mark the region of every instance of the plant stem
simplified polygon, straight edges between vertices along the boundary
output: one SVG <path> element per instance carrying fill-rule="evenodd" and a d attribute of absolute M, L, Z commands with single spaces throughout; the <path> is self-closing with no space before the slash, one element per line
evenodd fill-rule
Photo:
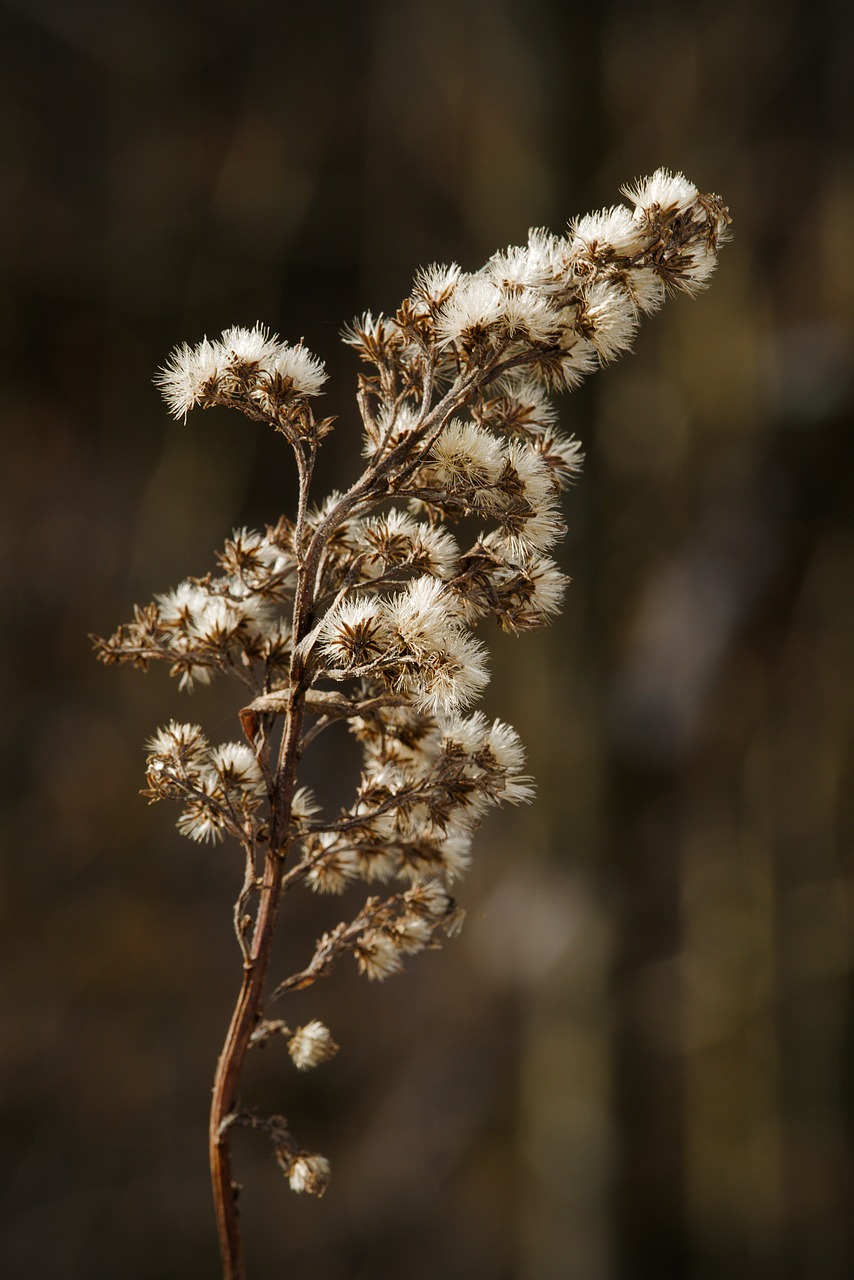
<path fill-rule="evenodd" d="M 238 1185 L 232 1180 L 231 1119 L 236 1112 L 239 1083 L 251 1036 L 261 1015 L 263 997 L 283 886 L 283 867 L 288 847 L 288 833 L 298 760 L 306 692 L 303 679 L 306 657 L 299 649 L 313 614 L 316 580 L 323 547 L 331 531 L 362 498 L 382 493 L 386 475 L 402 463 L 435 424 L 442 422 L 456 405 L 465 400 L 477 381 L 471 374 L 461 376 L 435 407 L 429 408 L 432 376 L 426 380 L 421 424 L 415 437 L 392 450 L 379 464 L 368 468 L 315 531 L 299 570 L 294 605 L 294 654 L 289 675 L 290 695 L 272 797 L 273 820 L 269 847 L 265 859 L 258 911 L 250 947 L 244 953 L 244 975 L 215 1076 L 209 1128 L 210 1165 L 224 1280 L 248 1280 L 237 1201 Z M 311 464 L 297 448 L 300 483 L 300 501 L 296 545 L 300 547 Z"/>
<path fill-rule="evenodd" d="M 209 1129 L 209 1152 L 214 1201 L 224 1280 L 247 1280 L 237 1200 L 237 1187 L 232 1178 L 230 1118 L 236 1110 L 239 1083 L 251 1036 L 260 1016 L 263 992 L 268 970 L 282 890 L 282 869 L 288 846 L 288 832 L 299 752 L 305 695 L 298 682 L 292 689 L 286 721 L 276 785 L 273 822 L 260 891 L 260 901 L 251 943 L 244 961 L 243 980 L 217 1067 L 214 1084 Z"/>

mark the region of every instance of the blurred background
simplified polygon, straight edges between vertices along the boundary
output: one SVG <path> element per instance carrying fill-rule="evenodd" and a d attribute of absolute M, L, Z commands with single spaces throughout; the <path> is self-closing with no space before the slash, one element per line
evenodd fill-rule
<path fill-rule="evenodd" d="M 223 686 L 185 696 L 166 675 L 97 666 L 86 633 L 108 634 L 153 594 L 212 567 L 212 552 L 236 525 L 270 522 L 294 500 L 288 460 L 274 439 L 224 410 L 172 424 L 150 379 L 175 344 L 260 319 L 321 355 L 333 375 L 322 407 L 341 419 L 324 450 L 319 488 L 347 485 L 360 464 L 353 396 L 357 364 L 337 333 L 359 311 L 395 308 L 419 265 L 455 259 L 473 269 L 496 249 L 616 200 L 620 184 L 666 164 L 729 202 L 736 231 L 707 296 L 675 299 L 642 327 L 635 352 L 563 400 L 563 425 L 583 438 L 588 466 L 566 503 L 570 533 L 558 555 L 573 581 L 559 625 L 515 640 L 489 633 L 494 675 L 485 706 L 520 730 L 540 792 L 534 806 L 488 823 L 460 897 L 471 909 L 462 937 L 380 987 L 357 980 L 349 965 L 281 1010 L 294 1024 L 323 1016 L 343 1048 L 334 1062 L 298 1078 L 280 1045 L 259 1053 L 246 1078 L 245 1101 L 287 1114 L 300 1141 L 332 1158 L 333 1184 L 322 1202 L 293 1197 L 259 1136 L 237 1136 L 250 1275 L 338 1280 L 742 1280 L 841 1280 L 854 1274 L 851 902 L 854 507 L 851 484 L 854 213 L 852 17 L 843 3 L 724 0 L 708 5 L 481 0 L 244 1 L 5 0 L 0 6 L 2 459 L 3 706 L 0 1271 L 11 1278 L 192 1280 L 219 1274 L 205 1154 L 210 1081 L 241 974 L 229 920 L 240 871 L 234 850 L 193 846 L 174 832 L 175 811 L 143 802 L 143 740 L 170 716 L 201 721 L 214 739 L 235 738 L 240 692 Z M 277 970 L 299 968 L 319 932 L 340 918 L 341 901 L 293 902 Z M 332 738 L 307 771 L 332 802 L 351 763 Z"/>

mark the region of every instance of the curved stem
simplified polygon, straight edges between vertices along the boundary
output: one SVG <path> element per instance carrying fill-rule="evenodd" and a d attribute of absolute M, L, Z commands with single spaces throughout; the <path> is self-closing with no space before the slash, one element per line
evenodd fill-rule
<path fill-rule="evenodd" d="M 259 1020 L 283 888 L 283 867 L 288 846 L 291 808 L 300 753 L 305 699 L 306 655 L 299 650 L 312 620 L 323 548 L 333 531 L 362 500 L 383 494 L 387 477 L 400 468 L 429 433 L 441 426 L 457 403 L 464 402 L 477 383 L 477 374 L 462 374 L 452 388 L 431 409 L 432 376 L 425 379 L 421 421 L 412 436 L 367 470 L 320 523 L 304 552 L 302 546 L 308 488 L 314 458 L 294 444 L 300 482 L 300 500 L 295 539 L 299 559 L 293 618 L 295 644 L 291 665 L 286 719 L 271 796 L 272 828 L 259 893 L 259 903 L 251 944 L 243 949 L 244 969 L 241 986 L 216 1071 L 209 1124 L 209 1151 L 213 1192 L 224 1280 L 247 1280 L 237 1198 L 238 1188 L 232 1177 L 231 1131 L 238 1104 L 239 1082 L 252 1034 Z M 290 988 L 287 983 L 279 985 L 274 996 Z M 305 983 L 314 979 L 310 974 L 297 975 Z"/>
<path fill-rule="evenodd" d="M 260 1016 L 263 991 L 269 965 L 282 891 L 282 868 L 287 851 L 290 817 L 300 745 L 305 693 L 297 685 L 293 690 L 287 716 L 274 799 L 274 819 L 260 890 L 260 901 L 251 943 L 245 956 L 243 979 L 215 1076 L 209 1128 L 209 1152 L 214 1201 L 223 1267 L 223 1280 L 247 1280 L 237 1200 L 237 1188 L 232 1176 L 230 1119 L 236 1108 L 239 1082 L 251 1035 Z"/>
<path fill-rule="evenodd" d="M 314 532 L 305 555 L 304 572 L 307 599 L 313 603 L 316 591 L 318 569 L 323 550 L 332 532 L 340 525 L 359 503 L 368 498 L 388 495 L 385 486 L 387 477 L 396 471 L 436 425 L 444 422 L 457 405 L 465 402 L 478 380 L 477 374 L 468 373 L 459 377 L 455 383 L 436 404 L 425 413 L 416 430 L 377 463 L 370 465 L 360 478 L 339 500 Z M 295 630 L 295 642 L 300 643 L 305 632 Z"/>

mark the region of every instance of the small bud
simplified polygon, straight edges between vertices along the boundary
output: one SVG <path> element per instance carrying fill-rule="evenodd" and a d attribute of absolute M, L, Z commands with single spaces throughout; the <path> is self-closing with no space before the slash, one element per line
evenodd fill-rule
<path fill-rule="evenodd" d="M 354 952 L 361 973 L 365 974 L 370 980 L 382 981 L 389 976 L 401 971 L 402 963 L 396 942 L 386 934 L 370 931 L 361 936 Z"/>
<path fill-rule="evenodd" d="M 297 1069 L 302 1071 L 315 1067 L 332 1058 L 338 1051 L 339 1047 L 332 1037 L 327 1027 L 321 1021 L 314 1019 L 303 1027 L 298 1027 L 288 1042 L 288 1051 Z"/>
<path fill-rule="evenodd" d="M 327 1188 L 330 1178 L 330 1163 L 324 1156 L 302 1152 L 292 1159 L 287 1170 L 287 1174 L 290 1186 L 294 1192 L 322 1196 Z"/>

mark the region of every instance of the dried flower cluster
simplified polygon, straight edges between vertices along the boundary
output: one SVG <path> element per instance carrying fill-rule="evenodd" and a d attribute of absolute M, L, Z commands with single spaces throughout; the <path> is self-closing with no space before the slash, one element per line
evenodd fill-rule
<path fill-rule="evenodd" d="M 261 325 L 177 349 L 158 378 L 169 409 L 181 419 L 194 407 L 230 406 L 281 433 L 293 451 L 300 482 L 297 512 L 262 531 L 236 530 L 217 557 L 219 569 L 158 597 L 97 648 L 104 661 L 165 662 L 187 690 L 221 672 L 246 686 L 241 720 L 245 741 L 212 746 L 197 725 L 170 723 L 149 741 L 147 797 L 180 802 L 179 830 L 201 842 L 232 836 L 244 850 L 244 878 L 233 915 L 245 976 L 217 1074 L 211 1123 L 211 1154 L 225 1274 L 244 1275 L 230 1170 L 229 1129 L 238 1122 L 267 1133 L 294 1190 L 321 1193 L 329 1180 L 326 1160 L 300 1150 L 281 1117 L 261 1120 L 236 1102 L 241 1066 L 248 1048 L 282 1031 L 297 1069 L 327 1061 L 338 1046 L 316 1020 L 294 1031 L 267 1017 L 273 999 L 309 986 L 346 952 L 371 979 L 384 979 L 461 920 L 447 887 L 467 869 L 473 833 L 489 807 L 531 798 L 521 745 L 512 728 L 472 710 L 488 681 L 487 647 L 473 629 L 488 616 L 513 633 L 543 626 L 559 611 L 567 580 L 549 553 L 564 532 L 559 495 L 580 468 L 580 446 L 559 431 L 550 393 L 569 388 L 631 346 L 641 314 L 654 312 L 672 290 L 695 292 L 707 285 L 730 219 L 718 196 L 701 195 L 686 178 L 661 170 L 624 192 L 631 203 L 578 219 L 563 237 L 534 229 L 525 245 L 498 253 L 474 274 L 439 265 L 420 272 L 394 317 L 365 314 L 344 335 L 364 363 L 357 394 L 364 435 L 365 470 L 349 490 L 309 506 L 315 453 L 332 420 L 316 418 L 311 404 L 326 380 L 322 363 L 301 345 L 285 344 Z M 298 886 L 333 895 L 358 881 L 387 886 L 320 939 L 303 969 L 267 991 L 267 968 L 282 897 Z M 300 757 L 320 732 L 342 720 L 361 748 L 362 774 L 353 802 L 343 812 L 326 816 L 296 779 Z M 463 520 L 480 531 L 464 546 L 452 532 Z"/>

